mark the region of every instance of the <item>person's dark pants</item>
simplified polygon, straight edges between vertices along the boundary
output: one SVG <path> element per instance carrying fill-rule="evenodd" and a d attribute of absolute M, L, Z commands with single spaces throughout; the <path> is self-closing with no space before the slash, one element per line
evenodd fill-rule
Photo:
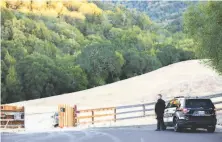
<path fill-rule="evenodd" d="M 163 117 L 157 117 L 157 130 L 165 130 L 166 128 L 164 124 Z"/>

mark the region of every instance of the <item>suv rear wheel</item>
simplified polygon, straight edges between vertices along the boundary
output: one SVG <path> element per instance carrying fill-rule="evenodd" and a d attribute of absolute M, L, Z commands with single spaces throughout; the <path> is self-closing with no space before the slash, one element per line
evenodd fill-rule
<path fill-rule="evenodd" d="M 214 133 L 216 128 L 215 126 L 211 126 L 213 127 L 208 127 L 207 130 L 209 133 Z"/>
<path fill-rule="evenodd" d="M 175 132 L 179 132 L 183 129 L 178 125 L 178 118 L 174 118 L 174 122 L 173 120 L 174 126 L 174 130 Z"/>

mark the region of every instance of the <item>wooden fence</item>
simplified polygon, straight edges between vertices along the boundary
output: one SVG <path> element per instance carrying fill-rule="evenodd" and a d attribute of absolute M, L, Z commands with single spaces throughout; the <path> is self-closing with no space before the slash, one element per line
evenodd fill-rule
<path fill-rule="evenodd" d="M 77 121 L 77 125 L 86 124 L 93 124 L 103 122 L 115 122 L 121 120 L 133 119 L 137 118 L 148 117 L 153 117 L 155 116 L 154 109 L 155 102 L 151 102 L 151 103 L 140 104 L 123 106 L 113 107 L 104 108 L 88 109 L 76 111 L 77 112 L 76 117 Z M 208 98 L 212 100 L 215 105 L 217 109 L 218 119 L 218 124 L 222 124 L 222 92 L 221 94 L 217 94 L 200 97 L 198 98 Z M 100 120 L 96 120 L 99 118 L 105 118 L 105 119 Z M 165 102 L 168 103 L 169 99 Z M 88 121 L 84 121 L 84 120 L 88 119 Z M 105 117 L 109 116 L 110 117 L 106 118 Z M 87 115 L 83 115 L 86 114 L 87 112 Z M 97 113 L 100 112 L 100 114 Z"/>
<path fill-rule="evenodd" d="M 101 108 L 91 109 L 81 110 L 77 111 L 76 117 L 77 121 L 77 125 L 82 124 L 90 124 L 88 123 L 94 124 L 100 122 L 114 121 L 115 123 L 116 119 L 116 108 L 114 107 L 110 107 L 106 108 Z M 103 120 L 95 120 L 96 118 L 107 117 L 108 117 L 111 116 L 111 118 Z M 84 119 L 87 120 L 88 118 L 88 121 L 85 121 L 81 122 L 79 121 Z M 80 114 L 83 116 L 78 116 Z M 84 115 L 85 114 L 87 115 Z"/>
<path fill-rule="evenodd" d="M 25 118 L 24 107 L 13 106 L 9 105 L 1 105 L 1 128 L 23 128 L 25 127 L 24 122 Z"/>
<path fill-rule="evenodd" d="M 59 105 L 58 107 L 59 119 L 59 124 L 57 124 L 61 127 L 75 127 L 79 125 L 86 124 L 92 124 L 106 122 L 116 122 L 116 121 L 132 119 L 146 117 L 153 117 L 155 116 L 154 112 L 154 108 L 155 102 L 150 102 L 152 103 L 139 104 L 114 107 L 100 108 L 90 109 L 78 110 L 76 106 Z M 3 105 L 2 107 L 1 105 L 1 128 L 24 128 L 25 112 L 24 114 L 25 110 L 24 107 L 20 107 Z M 208 98 L 212 100 L 215 105 L 217 109 L 217 113 L 218 123 L 220 125 L 222 125 L 222 93 L 220 94 L 210 95 L 199 98 Z M 168 102 L 167 100 L 166 103 Z"/>

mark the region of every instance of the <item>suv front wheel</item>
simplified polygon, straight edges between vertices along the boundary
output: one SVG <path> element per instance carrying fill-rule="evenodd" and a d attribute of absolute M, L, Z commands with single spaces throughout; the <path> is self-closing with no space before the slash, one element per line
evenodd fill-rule
<path fill-rule="evenodd" d="M 176 116 L 173 121 L 174 125 L 174 130 L 175 132 L 179 132 L 183 129 L 178 125 L 178 118 Z"/>
<path fill-rule="evenodd" d="M 208 127 L 207 130 L 209 133 L 214 133 L 216 128 L 215 126 L 211 126 L 213 127 Z"/>

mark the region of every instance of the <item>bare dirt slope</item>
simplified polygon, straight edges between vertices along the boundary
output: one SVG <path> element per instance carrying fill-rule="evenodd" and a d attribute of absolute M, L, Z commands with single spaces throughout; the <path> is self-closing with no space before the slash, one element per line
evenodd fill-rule
<path fill-rule="evenodd" d="M 13 103 L 18 105 L 33 106 L 54 106 L 58 104 L 75 104 L 82 108 L 89 108 L 122 105 L 142 103 L 154 101 L 157 93 L 163 94 L 165 99 L 171 96 L 184 95 L 205 95 L 217 93 L 222 93 L 222 76 L 220 76 L 210 68 L 199 62 L 199 60 L 191 60 L 173 64 L 146 74 L 103 86 L 101 86 L 86 90 L 52 97 L 21 102 Z"/>

